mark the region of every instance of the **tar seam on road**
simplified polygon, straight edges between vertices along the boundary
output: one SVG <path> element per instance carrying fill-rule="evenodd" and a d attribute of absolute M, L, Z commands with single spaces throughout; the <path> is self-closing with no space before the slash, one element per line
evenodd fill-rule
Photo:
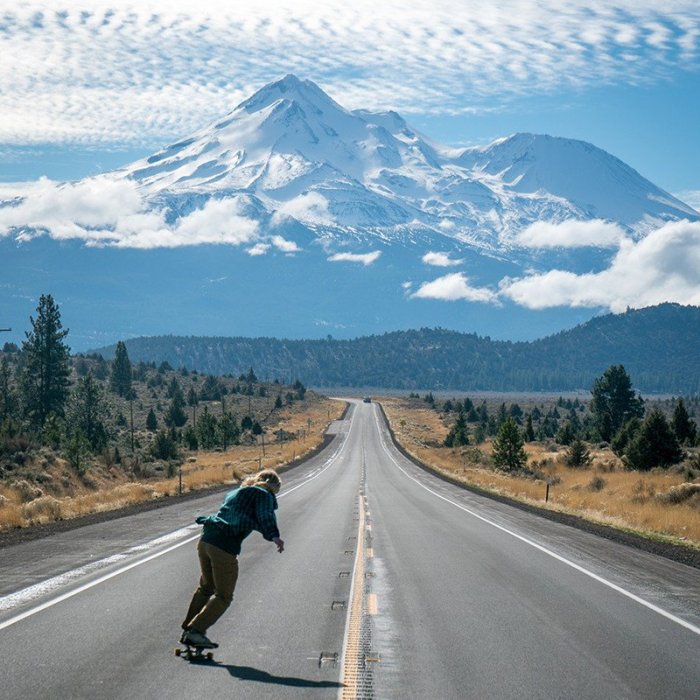
<path fill-rule="evenodd" d="M 171 546 L 129 564 L 52 599 L 0 623 L 0 630 L 4 629 L 108 580 L 170 552 L 199 538 L 200 534 L 198 533 Z M 66 583 L 66 577 L 72 578 L 70 571 L 56 577 L 0 598 L 0 612 L 3 607 L 3 603 L 9 603 L 6 608 L 15 607 L 37 596 L 38 589 L 43 588 L 45 592 L 50 587 L 57 587 Z M 329 469 L 336 461 L 346 443 L 345 439 L 327 461 L 326 465 L 300 484 L 279 495 L 279 499 L 284 497 L 312 481 Z M 136 549 L 146 549 L 156 546 L 164 540 L 182 531 L 178 530 L 163 536 L 143 545 L 139 545 Z M 107 566 L 114 562 L 120 555 L 113 556 L 90 565 L 91 571 L 103 565 Z"/>
<path fill-rule="evenodd" d="M 375 410 L 374 415 L 382 446 L 394 465 L 408 478 L 433 495 L 484 522 L 504 532 L 535 548 L 560 562 L 580 572 L 652 611 L 681 626 L 697 635 L 700 635 L 700 628 L 647 601 L 606 579 L 535 542 L 475 512 L 464 506 L 449 499 L 426 486 L 407 472 L 396 460 L 390 451 L 385 439 L 385 435 L 379 422 L 378 414 Z"/>
<path fill-rule="evenodd" d="M 363 460 L 362 483 L 359 496 L 359 517 L 357 547 L 351 584 L 350 603 L 346 620 L 345 633 L 341 661 L 341 687 L 338 694 L 338 700 L 370 700 L 374 697 L 373 688 L 372 669 L 366 664 L 371 646 L 371 633 L 367 607 L 366 579 L 365 572 L 366 566 L 365 533 L 366 506 L 365 483 L 366 468 Z"/>

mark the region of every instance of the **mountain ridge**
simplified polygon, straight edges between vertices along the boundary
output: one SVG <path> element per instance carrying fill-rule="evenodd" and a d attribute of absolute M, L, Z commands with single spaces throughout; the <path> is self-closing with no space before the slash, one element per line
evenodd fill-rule
<path fill-rule="evenodd" d="M 252 366 L 259 376 L 297 379 L 316 387 L 371 387 L 409 390 L 588 391 L 594 379 L 612 364 L 624 364 L 638 391 L 686 394 L 700 392 L 700 307 L 664 304 L 618 314 L 607 314 L 536 341 L 496 341 L 470 333 L 424 328 L 412 331 L 398 331 L 346 340 L 291 340 L 272 338 L 247 338 L 163 336 L 125 340 L 131 360 L 160 362 L 165 359 L 173 366 L 217 374 L 240 374 Z M 114 345 L 96 350 L 111 358 Z"/>

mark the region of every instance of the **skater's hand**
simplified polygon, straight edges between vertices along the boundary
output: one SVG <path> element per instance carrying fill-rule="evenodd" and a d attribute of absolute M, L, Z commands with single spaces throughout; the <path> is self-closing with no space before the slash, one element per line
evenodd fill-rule
<path fill-rule="evenodd" d="M 277 547 L 279 553 L 282 553 L 284 550 L 284 544 L 283 540 L 278 537 L 273 539 L 273 541 Z"/>

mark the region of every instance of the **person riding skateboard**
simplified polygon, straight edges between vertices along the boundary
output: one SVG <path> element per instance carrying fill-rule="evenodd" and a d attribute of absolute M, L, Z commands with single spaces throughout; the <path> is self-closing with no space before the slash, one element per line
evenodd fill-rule
<path fill-rule="evenodd" d="M 219 646 L 208 639 L 206 632 L 221 616 L 231 604 L 238 576 L 238 556 L 241 550 L 242 541 L 254 530 L 259 531 L 267 541 L 274 542 L 279 553 L 284 552 L 284 543 L 280 536 L 274 511 L 278 508 L 276 496 L 282 484 L 278 475 L 273 469 L 266 469 L 246 478 L 239 487 L 229 492 L 217 513 L 207 516 L 199 516 L 195 521 L 203 526 L 202 535 L 197 546 L 201 572 L 200 583 L 193 596 L 182 627 L 181 643 L 208 648 Z"/>

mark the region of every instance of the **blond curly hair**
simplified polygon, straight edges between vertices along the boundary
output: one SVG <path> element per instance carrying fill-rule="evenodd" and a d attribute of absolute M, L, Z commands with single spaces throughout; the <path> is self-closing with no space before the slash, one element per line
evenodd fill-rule
<path fill-rule="evenodd" d="M 241 487 L 258 486 L 266 489 L 275 494 L 280 490 L 281 484 L 280 478 L 276 471 L 272 469 L 264 469 L 262 471 L 252 474 L 245 478 L 241 484 Z"/>

